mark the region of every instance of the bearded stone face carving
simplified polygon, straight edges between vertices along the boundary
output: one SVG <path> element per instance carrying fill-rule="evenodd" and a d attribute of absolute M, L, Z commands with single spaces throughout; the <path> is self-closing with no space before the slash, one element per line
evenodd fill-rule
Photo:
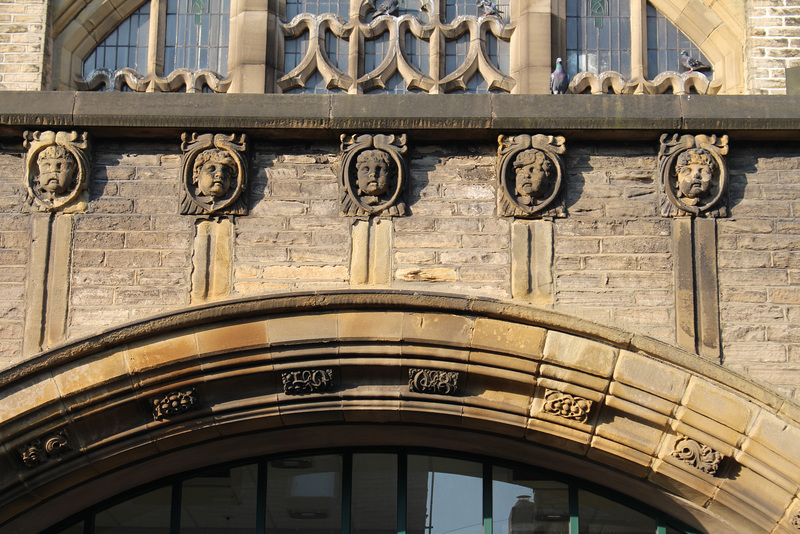
<path fill-rule="evenodd" d="M 540 135 L 499 136 L 498 163 L 498 211 L 500 215 L 524 218 L 536 218 L 546 216 L 565 216 L 566 212 L 563 200 L 564 166 L 560 155 L 564 153 L 564 138 Z"/>
<path fill-rule="evenodd" d="M 246 190 L 247 166 L 245 155 L 247 147 L 245 135 L 202 134 L 193 134 L 182 135 L 182 148 L 183 152 L 182 177 L 183 190 L 181 206 L 181 214 L 244 215 L 248 213 L 245 195 Z"/>
<path fill-rule="evenodd" d="M 81 198 L 88 187 L 89 161 L 88 152 L 89 148 L 88 133 L 68 132 L 25 132 L 24 146 L 29 149 L 26 158 L 26 175 L 25 179 L 29 197 L 39 209 L 45 211 L 78 210 L 85 206 L 85 198 Z"/>
<path fill-rule="evenodd" d="M 407 179 L 407 170 L 403 154 L 407 151 L 405 135 L 365 135 L 342 136 L 343 160 L 339 175 L 340 187 L 341 213 L 346 216 L 400 216 L 406 214 L 406 206 L 402 197 Z"/>
<path fill-rule="evenodd" d="M 675 135 L 671 137 L 664 133 L 661 138 L 659 157 L 661 185 L 661 213 L 665 216 L 678 216 L 687 215 L 713 217 L 723 217 L 727 215 L 727 207 L 725 203 L 727 192 L 727 168 L 723 156 L 728 153 L 727 136 L 709 136 Z"/>

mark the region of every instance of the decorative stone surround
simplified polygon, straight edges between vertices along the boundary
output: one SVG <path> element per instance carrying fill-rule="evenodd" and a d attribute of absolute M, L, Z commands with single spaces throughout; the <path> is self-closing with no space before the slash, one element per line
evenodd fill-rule
<path fill-rule="evenodd" d="M 25 175 L 24 182 L 28 192 L 28 200 L 42 211 L 79 211 L 85 209 L 86 199 L 82 197 L 88 187 L 90 170 L 89 141 L 89 132 L 65 131 L 25 131 L 24 136 L 24 145 L 28 150 L 25 160 Z"/>
<path fill-rule="evenodd" d="M 407 212 L 404 197 L 405 188 L 408 180 L 408 172 L 404 155 L 407 151 L 405 134 L 399 136 L 379 134 L 341 135 L 342 162 L 339 171 L 340 197 L 340 209 L 342 214 L 348 216 L 370 216 L 374 215 L 393 216 L 402 216 Z"/>
<path fill-rule="evenodd" d="M 184 133 L 182 137 L 181 149 L 183 153 L 181 172 L 181 183 L 182 187 L 181 212 L 185 214 L 244 215 L 248 214 L 247 197 L 247 166 L 246 151 L 248 147 L 246 134 L 237 135 Z"/>

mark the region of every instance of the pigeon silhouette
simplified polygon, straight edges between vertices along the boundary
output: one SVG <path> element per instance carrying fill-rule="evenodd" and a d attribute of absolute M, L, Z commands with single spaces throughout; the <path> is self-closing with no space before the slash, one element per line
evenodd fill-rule
<path fill-rule="evenodd" d="M 385 0 L 379 4 L 372 18 L 374 19 L 380 16 L 385 15 L 390 15 L 398 9 L 399 5 L 399 0 Z"/>
<path fill-rule="evenodd" d="M 496 6 L 492 0 L 477 0 L 476 4 L 479 9 L 483 11 L 483 16 L 500 16 L 501 14 Z"/>
<path fill-rule="evenodd" d="M 557 58 L 557 62 L 555 70 L 551 73 L 550 84 L 550 90 L 551 94 L 565 94 L 569 85 L 569 81 L 567 73 L 562 64 L 562 58 Z"/>
<path fill-rule="evenodd" d="M 698 59 L 694 58 L 689 55 L 688 51 L 684 50 L 680 52 L 680 61 L 682 66 L 687 69 L 689 73 L 696 71 L 708 71 L 712 70 L 710 66 L 705 64 Z"/>

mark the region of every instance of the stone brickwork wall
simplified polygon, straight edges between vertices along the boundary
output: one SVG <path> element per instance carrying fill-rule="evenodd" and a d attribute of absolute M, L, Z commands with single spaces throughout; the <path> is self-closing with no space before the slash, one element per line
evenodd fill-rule
<path fill-rule="evenodd" d="M 72 337 L 93 333 L 107 327 L 188 305 L 189 280 L 191 268 L 191 244 L 193 236 L 193 219 L 178 215 L 179 191 L 177 176 L 180 159 L 177 141 L 174 152 L 164 154 L 165 146 L 134 144 L 124 146 L 98 143 L 95 148 L 93 175 L 88 213 L 75 215 L 68 334 Z"/>
<path fill-rule="evenodd" d="M 368 219 L 340 215 L 338 176 L 339 145 L 331 143 L 270 143 L 255 139 L 250 159 L 250 214 L 225 218 L 232 228 L 229 259 L 216 268 L 229 270 L 228 286 L 211 300 L 281 292 L 358 287 L 388 287 L 512 299 L 512 219 L 497 216 L 495 173 L 496 147 L 486 143 L 412 146 L 408 156 L 410 180 L 406 197 L 409 215 L 379 220 L 389 222 L 390 238 L 367 245 L 390 258 L 386 281 L 353 280 L 353 259 L 359 246 L 354 231 Z M 607 143 L 567 142 L 567 217 L 544 222 L 552 231 L 552 286 L 549 305 L 555 309 L 676 344 L 675 221 L 659 215 L 656 146 L 649 142 Z M 196 234 L 206 217 L 180 215 L 180 142 L 95 141 L 87 212 L 74 214 L 65 335 L 73 339 L 123 323 L 205 302 L 193 293 L 198 274 Z M 723 363 L 775 386 L 800 400 L 800 225 L 794 219 L 800 206 L 800 152 L 792 144 L 731 145 L 729 163 L 731 176 L 730 217 L 717 220 L 718 268 Z M 34 299 L 26 294 L 25 281 L 31 271 L 32 247 L 37 239 L 32 208 L 24 202 L 22 154 L 9 150 L 0 155 L 0 363 L 4 368 L 22 360 L 25 315 Z M 531 251 L 541 264 L 542 249 Z"/>
<path fill-rule="evenodd" d="M 22 213 L 20 202 L 19 191 L 23 169 L 21 156 L 13 154 L 0 154 L 0 367 L 8 367 L 20 360 L 23 334 L 25 302 L 25 284 L 31 236 L 30 220 L 28 216 Z"/>
<path fill-rule="evenodd" d="M 750 92 L 756 94 L 786 94 L 785 75 L 784 68 L 800 66 L 800 5 L 794 0 L 753 0 L 750 4 L 748 35 L 748 51 L 750 67 L 747 71 L 750 81 Z"/>
<path fill-rule="evenodd" d="M 0 90 L 21 90 L 25 91 L 38 90 L 42 88 L 43 79 L 47 77 L 49 70 L 43 71 L 45 52 L 45 30 L 48 3 L 44 0 L 0 0 Z"/>
<path fill-rule="evenodd" d="M 776 386 L 783 393 L 800 401 L 800 224 L 796 218 L 800 212 L 800 154 L 794 149 L 770 150 L 770 157 L 765 157 L 765 146 L 735 148 L 729 159 L 732 180 L 731 199 L 733 217 L 718 221 L 718 246 L 720 305 L 724 364 Z"/>

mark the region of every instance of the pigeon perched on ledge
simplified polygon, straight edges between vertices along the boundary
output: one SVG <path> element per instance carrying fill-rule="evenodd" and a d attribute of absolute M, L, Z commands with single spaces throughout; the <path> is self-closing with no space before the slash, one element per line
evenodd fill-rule
<path fill-rule="evenodd" d="M 708 71 L 712 70 L 710 66 L 705 64 L 698 59 L 694 58 L 689 55 L 688 51 L 684 50 L 680 52 L 680 61 L 682 66 L 687 69 L 689 73 L 697 71 Z"/>
<path fill-rule="evenodd" d="M 477 0 L 476 4 L 479 9 L 483 11 L 482 16 L 501 16 L 501 14 L 494 2 L 491 0 Z"/>
<path fill-rule="evenodd" d="M 385 0 L 378 5 L 374 14 L 372 18 L 374 19 L 382 15 L 391 15 L 398 9 L 399 5 L 399 0 Z"/>
<path fill-rule="evenodd" d="M 562 64 L 562 58 L 557 58 L 557 62 L 555 70 L 551 73 L 550 84 L 550 90 L 551 94 L 565 94 L 569 85 L 569 78 Z"/>

